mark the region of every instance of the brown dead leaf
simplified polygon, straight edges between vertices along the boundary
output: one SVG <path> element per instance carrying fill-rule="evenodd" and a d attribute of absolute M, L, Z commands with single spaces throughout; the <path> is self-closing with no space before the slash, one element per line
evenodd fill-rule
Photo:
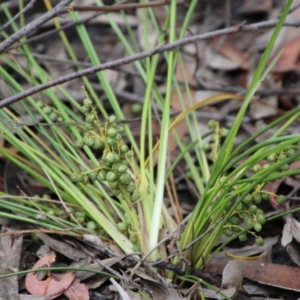
<path fill-rule="evenodd" d="M 65 296 L 68 297 L 69 300 L 90 300 L 89 293 L 87 286 L 84 284 L 80 283 L 79 279 L 76 278 L 69 287 L 64 293 Z"/>
<path fill-rule="evenodd" d="M 249 0 L 244 0 L 244 4 L 243 5 L 239 10 L 239 12 L 245 15 L 255 14 L 260 13 L 268 13 L 272 7 L 273 5 L 273 1 L 271 0 L 261 0 L 257 1 Z"/>
<path fill-rule="evenodd" d="M 297 65 L 298 58 L 300 53 L 300 37 L 296 36 L 293 40 L 289 41 L 284 47 L 283 52 L 276 63 L 272 70 L 274 72 L 284 72 L 293 71 Z"/>
<path fill-rule="evenodd" d="M 37 273 L 27 273 L 25 280 L 25 286 L 28 292 L 33 295 L 40 296 L 47 295 L 50 297 L 47 299 L 54 299 L 60 295 L 65 292 L 72 283 L 75 277 L 73 273 L 57 274 L 52 274 L 45 280 L 39 280 Z M 38 269 L 45 266 L 49 267 L 55 260 L 56 256 L 53 252 L 51 252 L 42 257 L 34 266 L 33 269 Z"/>
<path fill-rule="evenodd" d="M 147 290 L 151 291 L 151 295 L 153 300 L 182 300 L 183 298 L 179 292 L 173 288 L 160 283 L 152 279 L 150 280 L 145 279 L 141 278 L 141 282 L 145 287 Z"/>
<path fill-rule="evenodd" d="M 248 261 L 242 261 L 243 265 L 243 273 L 244 277 L 249 279 L 266 285 L 273 286 L 289 290 L 300 292 L 300 284 L 298 279 L 300 276 L 300 269 L 298 268 L 270 263 L 264 262 L 260 260 L 252 260 Z M 213 260 L 206 266 L 205 271 L 215 274 L 222 274 L 224 268 L 229 259 L 224 256 Z"/>
<path fill-rule="evenodd" d="M 242 295 L 248 297 L 248 295 L 244 288 L 242 284 L 243 276 L 243 266 L 242 261 L 238 260 L 232 260 L 227 263 L 227 264 L 224 269 L 223 273 L 222 284 L 222 291 L 226 296 L 237 299 L 241 299 Z"/>
<path fill-rule="evenodd" d="M 235 34 L 224 37 L 216 38 L 214 41 L 214 45 L 218 50 L 217 52 L 222 55 L 230 61 L 236 68 L 247 69 L 249 68 L 249 62 L 250 64 L 249 56 L 249 52 L 239 48 L 239 40 L 240 34 Z"/>
<path fill-rule="evenodd" d="M 282 237 L 281 242 L 282 246 L 285 247 L 292 260 L 299 266 L 300 264 L 300 257 L 298 251 L 295 250 L 294 245 L 295 244 L 291 244 L 294 238 L 299 244 L 300 240 L 300 223 L 291 215 L 287 215 L 285 219 L 286 219 L 286 223 L 283 229 Z"/>

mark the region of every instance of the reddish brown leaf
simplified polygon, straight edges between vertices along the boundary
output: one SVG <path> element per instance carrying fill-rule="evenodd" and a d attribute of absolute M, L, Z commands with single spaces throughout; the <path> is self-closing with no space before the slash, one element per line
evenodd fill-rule
<path fill-rule="evenodd" d="M 79 279 L 76 278 L 70 286 L 65 292 L 64 295 L 70 300 L 89 300 L 89 292 L 87 286 L 84 284 L 80 283 Z"/>
<path fill-rule="evenodd" d="M 53 299 L 65 292 L 74 280 L 75 275 L 71 273 L 59 274 L 53 274 L 45 280 L 39 280 L 37 273 L 29 273 L 26 277 L 25 282 L 25 286 L 28 292 L 33 295 L 40 296 L 47 295 L 49 296 L 48 300 Z M 55 261 L 56 255 L 53 253 L 49 253 L 44 256 L 34 265 L 33 269 L 37 269 L 43 267 L 48 267 Z"/>

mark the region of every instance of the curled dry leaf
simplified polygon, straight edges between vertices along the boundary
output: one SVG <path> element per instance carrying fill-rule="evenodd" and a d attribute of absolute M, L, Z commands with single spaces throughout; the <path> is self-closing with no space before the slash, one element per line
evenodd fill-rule
<path fill-rule="evenodd" d="M 40 281 L 36 273 L 29 273 L 26 277 L 25 282 L 25 286 L 28 292 L 33 295 L 40 296 L 47 295 L 50 297 L 46 299 L 53 299 L 65 292 L 73 282 L 75 277 L 73 273 L 57 274 L 53 274 L 45 280 Z M 55 260 L 56 256 L 53 252 L 45 255 L 34 265 L 33 269 L 36 269 L 44 267 L 49 267 Z"/>
<path fill-rule="evenodd" d="M 292 215 L 288 215 L 286 219 L 286 223 L 283 230 L 283 233 L 281 241 L 282 246 L 285 247 L 291 242 L 293 238 L 298 242 L 300 242 L 300 223 L 295 219 L 294 219 Z"/>
<path fill-rule="evenodd" d="M 226 296 L 230 297 L 234 297 L 235 299 L 239 299 L 247 297 L 248 295 L 244 288 L 242 284 L 243 276 L 243 262 L 239 260 L 232 260 L 227 263 L 227 264 L 224 269 L 223 273 L 222 284 L 222 291 Z"/>
<path fill-rule="evenodd" d="M 89 292 L 87 286 L 84 284 L 80 283 L 79 279 L 76 278 L 71 285 L 64 293 L 65 296 L 68 297 L 69 300 L 89 300 Z"/>

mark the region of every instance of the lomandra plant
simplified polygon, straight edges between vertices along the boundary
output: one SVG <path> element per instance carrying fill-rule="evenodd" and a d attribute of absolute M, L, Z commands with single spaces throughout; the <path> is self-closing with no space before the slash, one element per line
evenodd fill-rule
<path fill-rule="evenodd" d="M 154 79 L 161 56 L 157 54 L 142 61 L 135 61 L 135 65 L 146 86 L 142 115 L 140 145 L 136 142 L 126 122 L 121 125 L 118 121 L 124 121 L 123 113 L 111 86 L 103 72 L 97 72 L 97 77 L 115 115 L 109 115 L 89 81 L 85 76 L 82 80 L 86 90 L 81 105 L 61 87 L 57 89 L 68 101 L 64 104 L 53 89 L 42 91 L 48 102 L 36 101 L 30 96 L 20 102 L 18 107 L 0 109 L 0 128 L 4 138 L 20 152 L 16 154 L 5 148 L 0 148 L 1 154 L 24 170 L 54 194 L 56 199 L 54 209 L 50 214 L 47 207 L 49 202 L 43 196 L 38 202 L 32 197 L 9 197 L 14 201 L 0 200 L 0 206 L 13 212 L 0 212 L 0 215 L 21 220 L 54 230 L 67 230 L 78 233 L 88 229 L 106 240 L 112 240 L 127 254 L 139 251 L 151 261 L 161 258 L 157 247 L 160 229 L 167 228 L 174 231 L 181 220 L 175 221 L 164 204 L 166 182 L 179 159 L 184 159 L 200 196 L 179 240 L 179 247 L 193 267 L 202 268 L 210 261 L 218 249 L 213 249 L 223 233 L 244 240 L 252 234 L 259 245 L 263 242 L 259 233 L 266 220 L 262 211 L 257 208 L 257 204 L 269 195 L 262 189 L 266 183 L 288 175 L 299 174 L 299 170 L 289 171 L 288 166 L 299 157 L 299 136 L 283 136 L 285 129 L 299 117 L 300 109 L 296 109 L 273 122 L 240 145 L 234 148 L 234 141 L 247 108 L 260 83 L 271 69 L 275 60 L 266 68 L 274 43 L 293 1 L 288 1 L 255 74 L 236 119 L 219 148 L 214 148 L 215 159 L 212 169 L 209 169 L 201 133 L 192 129 L 198 127 L 195 110 L 207 103 L 241 97 L 237 95 L 221 94 L 195 104 L 190 93 L 186 73 L 184 89 L 180 89 L 174 71 L 179 64 L 184 71 L 181 54 L 176 50 L 162 54 L 167 64 L 166 94 L 162 96 Z M 147 38 L 147 25 L 151 24 L 159 35 L 158 43 L 164 43 L 168 31 L 168 42 L 172 43 L 184 35 L 197 1 L 191 2 L 180 32 L 176 31 L 177 1 L 171 1 L 170 7 L 166 8 L 168 15 L 163 28 L 159 27 L 151 9 L 141 11 L 146 47 L 150 48 Z M 50 76 L 34 57 L 25 44 L 17 50 L 26 57 L 30 70 L 21 67 L 4 53 L 0 57 L 13 70 L 33 86 L 50 81 Z M 90 62 L 95 65 L 102 65 L 85 27 L 82 23 L 76 28 Z M 159 141 L 155 144 L 152 132 L 152 100 L 162 112 Z M 175 136 L 181 153 L 168 170 L 168 142 L 171 131 Z M 111 16 L 107 13 L 107 19 L 130 56 L 136 51 Z M 0 74 L 13 93 L 21 93 L 24 89 L 0 64 Z M 176 125 L 183 120 L 187 123 L 188 133 L 194 142 L 185 146 L 176 132 Z M 182 106 L 182 113 L 172 120 L 170 116 L 170 103 L 175 89 Z M 261 143 L 254 145 L 255 138 L 276 126 L 280 126 L 272 137 Z M 77 59 L 66 36 L 61 32 L 61 37 L 69 56 L 73 61 Z M 211 125 L 213 132 L 213 143 L 220 137 L 219 125 L 215 122 Z M 70 12 L 73 21 L 81 20 L 79 12 Z M 190 152 L 193 148 L 201 171 L 196 166 Z M 23 115 L 33 120 L 34 124 L 26 124 Z M 174 265 L 182 258 L 174 252 Z M 135 36 L 128 25 L 128 34 L 132 40 Z M 261 168 L 260 162 L 265 159 L 270 161 Z M 4 4 L 6 16 L 11 19 L 10 13 Z M 13 30 L 18 31 L 18 25 L 12 22 Z M 8 37 L 7 32 L 1 32 L 4 38 Z M 168 273 L 169 278 L 176 278 L 174 274 Z M 280 203 L 284 197 L 277 197 Z M 68 217 L 61 217 L 66 211 Z M 95 1 L 100 7 L 101 1 Z M 54 23 L 59 29 L 59 22 Z"/>

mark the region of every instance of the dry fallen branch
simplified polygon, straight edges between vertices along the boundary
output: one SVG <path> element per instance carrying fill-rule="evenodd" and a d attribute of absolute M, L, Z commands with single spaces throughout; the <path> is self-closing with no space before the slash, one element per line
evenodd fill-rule
<path fill-rule="evenodd" d="M 186 37 L 177 41 L 163 45 L 151 50 L 147 50 L 131 56 L 119 59 L 96 66 L 87 68 L 80 71 L 71 73 L 48 82 L 31 88 L 25 91 L 5 99 L 0 102 L 0 108 L 2 108 L 24 98 L 34 94 L 50 87 L 55 86 L 80 77 L 87 76 L 106 69 L 113 69 L 122 65 L 128 64 L 135 61 L 150 57 L 156 54 L 172 50 L 178 47 L 201 40 L 205 40 L 220 36 L 232 34 L 238 32 L 254 31 L 267 28 L 274 27 L 277 23 L 277 19 L 272 19 L 272 20 L 260 22 L 255 24 L 235 26 L 193 36 Z M 2 48 L 7 48 L 2 45 L 5 41 L 7 46 L 8 47 L 16 41 L 16 35 L 12 40 L 7 41 L 14 36 L 14 35 L 9 38 L 0 44 L 0 54 Z M 68 0 L 64 0 L 56 7 L 57 9 L 51 11 L 52 15 L 61 11 L 62 7 Z M 291 22 L 285 22 L 285 26 L 300 27 L 300 21 L 293 21 Z M 15 34 L 20 37 L 26 35 L 28 31 L 22 31 L 26 27 L 30 25 L 31 23 Z M 19 34 L 21 30 L 23 35 Z M 49 16 L 47 12 L 43 17 L 46 15 Z M 36 20 L 43 19 L 41 18 Z"/>
<path fill-rule="evenodd" d="M 40 17 L 38 18 L 26 25 L 8 38 L 4 40 L 4 41 L 0 43 L 0 54 L 2 53 L 9 47 L 14 43 L 38 28 L 43 24 L 57 16 L 58 16 L 67 12 L 67 5 L 73 0 L 63 0 L 51 10 L 44 14 Z"/>

